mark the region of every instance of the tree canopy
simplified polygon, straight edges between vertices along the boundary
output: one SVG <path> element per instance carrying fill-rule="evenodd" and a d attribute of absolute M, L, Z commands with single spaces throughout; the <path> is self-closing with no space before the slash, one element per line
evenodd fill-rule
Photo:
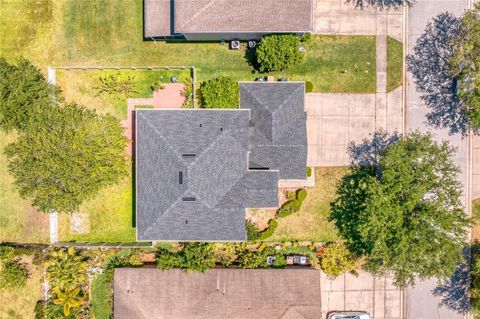
<path fill-rule="evenodd" d="M 128 173 L 125 149 L 127 141 L 123 133 L 123 129 L 118 120 L 110 115 L 97 115 L 95 111 L 75 104 L 68 104 L 64 106 L 51 105 L 44 107 L 43 111 L 36 115 L 29 132 L 18 136 L 17 140 L 5 148 L 5 153 L 9 160 L 8 167 L 15 180 L 14 184 L 23 198 L 32 198 L 33 206 L 44 212 L 50 212 L 54 210 L 60 212 L 73 212 L 77 210 L 82 202 L 93 197 L 102 188 L 113 184 Z"/>
<path fill-rule="evenodd" d="M 467 11 L 462 17 L 460 21 L 460 33 L 452 39 L 454 49 L 454 53 L 450 59 L 451 71 L 451 75 L 457 79 L 458 94 L 465 105 L 465 112 L 470 126 L 480 131 L 480 4 L 477 3 L 472 10 Z"/>
<path fill-rule="evenodd" d="M 0 58 L 0 128 L 8 132 L 13 129 L 20 130 L 25 130 L 32 121 L 31 115 L 35 112 L 41 111 L 53 103 L 55 98 L 60 98 L 59 91 L 56 87 L 48 83 L 39 69 L 34 66 L 27 60 L 22 58 L 18 61 L 17 65 L 8 63 L 4 58 Z"/>
<path fill-rule="evenodd" d="M 202 83 L 200 87 L 200 97 L 202 106 L 209 108 L 238 108 L 239 104 L 239 87 L 238 83 L 228 76 L 221 76 L 216 78 L 210 79 Z"/>
<path fill-rule="evenodd" d="M 305 56 L 304 52 L 300 51 L 301 41 L 300 37 L 292 34 L 286 34 L 284 35 L 272 35 L 264 36 L 259 43 L 256 49 L 256 57 L 260 72 L 265 72 L 280 71 L 294 66 L 303 61 Z"/>
<path fill-rule="evenodd" d="M 350 173 L 344 177 L 337 191 L 337 199 L 333 202 L 330 219 L 335 222 L 341 236 L 345 239 L 349 249 L 357 255 L 366 257 L 366 268 L 376 274 L 382 274 L 389 270 L 393 273 L 396 285 L 403 287 L 413 283 L 416 276 L 422 279 L 434 277 L 443 278 L 452 274 L 463 257 L 462 250 L 469 221 L 459 198 L 461 193 L 457 175 L 459 171 L 452 159 L 455 150 L 445 142 L 439 143 L 433 141 L 431 135 L 415 132 L 389 146 L 381 153 L 376 167 L 352 165 Z"/>

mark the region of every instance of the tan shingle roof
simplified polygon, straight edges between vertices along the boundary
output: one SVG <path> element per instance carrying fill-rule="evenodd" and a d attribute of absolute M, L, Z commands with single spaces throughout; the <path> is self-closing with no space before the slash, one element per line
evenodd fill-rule
<path fill-rule="evenodd" d="M 174 0 L 174 6 L 175 32 L 179 33 L 216 32 L 299 32 L 311 31 L 312 27 L 312 0 Z"/>
<path fill-rule="evenodd" d="M 312 269 L 214 269 L 203 273 L 191 272 L 187 273 L 180 270 L 163 271 L 158 269 L 146 268 L 119 268 L 115 270 L 114 281 L 114 319 L 207 318 L 211 319 L 220 318 L 247 318 L 251 319 L 258 318 L 306 319 L 321 318 L 320 272 Z"/>

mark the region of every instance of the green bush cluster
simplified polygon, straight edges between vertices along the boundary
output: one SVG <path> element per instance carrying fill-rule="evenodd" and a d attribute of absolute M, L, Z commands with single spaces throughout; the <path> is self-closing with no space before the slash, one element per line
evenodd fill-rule
<path fill-rule="evenodd" d="M 201 105 L 206 108 L 238 108 L 239 104 L 239 85 L 232 77 L 228 76 L 222 76 L 215 78 L 211 79 L 204 82 L 200 85 L 200 95 Z"/>
<path fill-rule="evenodd" d="M 305 84 L 306 87 L 305 88 L 306 93 L 310 93 L 313 92 L 313 83 L 310 81 L 306 81 Z"/>
<path fill-rule="evenodd" d="M 273 219 L 269 221 L 267 229 L 266 229 L 259 234 L 259 240 L 263 240 L 272 236 L 274 232 L 278 225 L 278 222 L 275 220 Z"/>
<path fill-rule="evenodd" d="M 157 253 L 157 267 L 164 270 L 175 268 L 182 268 L 186 270 L 190 270 L 203 272 L 215 266 L 215 257 L 213 245 L 208 243 L 196 243 L 188 243 L 182 244 L 179 250 L 175 251 L 171 251 L 164 248 L 160 248 Z"/>
<path fill-rule="evenodd" d="M 263 37 L 256 48 L 256 57 L 260 72 L 267 72 L 280 71 L 294 66 L 300 63 L 304 60 L 305 56 L 304 52 L 300 52 L 301 38 L 292 34 L 286 34 L 282 35 L 268 35 Z"/>
<path fill-rule="evenodd" d="M 312 172 L 312 171 L 311 167 L 306 167 L 306 176 L 309 177 L 311 176 Z"/>
<path fill-rule="evenodd" d="M 321 259 L 321 266 L 324 272 L 328 275 L 332 277 L 337 277 L 343 273 L 353 271 L 355 268 L 355 262 L 353 256 L 343 242 L 332 242 L 326 245 L 324 254 Z"/>
<path fill-rule="evenodd" d="M 25 286 L 30 274 L 29 273 L 28 265 L 20 260 L 22 259 L 17 257 L 9 260 L 2 264 L 2 268 L 0 272 L 0 288 L 19 288 Z"/>
<path fill-rule="evenodd" d="M 247 239 L 250 241 L 254 241 L 258 239 L 260 235 L 260 233 L 254 223 L 248 220 L 247 219 L 246 223 Z"/>
<path fill-rule="evenodd" d="M 297 190 L 294 194 L 295 194 L 295 198 L 294 199 L 290 199 L 292 197 L 287 194 L 287 198 L 289 198 L 290 200 L 285 203 L 277 212 L 276 216 L 280 218 L 285 217 L 291 214 L 300 210 L 303 200 L 306 198 L 307 194 L 306 190 L 302 188 L 302 189 Z"/>

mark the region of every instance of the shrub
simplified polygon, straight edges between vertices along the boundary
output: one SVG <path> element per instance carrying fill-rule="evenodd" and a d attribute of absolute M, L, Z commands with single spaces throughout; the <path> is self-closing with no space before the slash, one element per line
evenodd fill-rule
<path fill-rule="evenodd" d="M 86 273 L 88 267 L 87 258 L 83 256 L 77 251 L 72 246 L 67 249 L 62 248 L 51 253 L 48 260 L 45 264 L 46 272 L 46 277 L 49 283 L 53 288 L 58 287 L 73 289 L 86 284 L 88 280 Z"/>
<path fill-rule="evenodd" d="M 98 85 L 94 88 L 97 96 L 104 94 L 111 95 L 120 95 L 125 97 L 138 92 L 135 85 L 135 78 L 131 76 L 123 76 L 119 73 L 112 74 L 104 74 L 98 78 Z"/>
<path fill-rule="evenodd" d="M 269 35 L 263 37 L 257 47 L 256 52 L 257 63 L 258 63 L 260 72 L 265 72 L 280 71 L 294 66 L 304 60 L 304 53 L 299 50 L 301 42 L 298 36 L 290 34 L 284 35 Z"/>
<path fill-rule="evenodd" d="M 269 221 L 269 225 L 267 229 L 261 232 L 258 239 L 261 240 L 263 240 L 272 236 L 274 232 L 278 225 L 277 221 L 273 219 Z"/>
<path fill-rule="evenodd" d="M 157 267 L 163 270 L 181 267 L 187 270 L 191 270 L 203 272 L 208 269 L 215 267 L 215 257 L 213 245 L 206 243 L 185 243 L 180 251 L 176 252 L 172 252 L 161 247 L 158 252 L 157 263 Z"/>
<path fill-rule="evenodd" d="M 311 167 L 306 167 L 306 173 L 307 177 L 310 177 L 312 173 L 312 171 Z"/>
<path fill-rule="evenodd" d="M 151 85 L 152 92 L 153 91 L 161 90 L 165 89 L 165 87 L 162 83 L 156 82 Z"/>
<path fill-rule="evenodd" d="M 285 203 L 277 212 L 277 217 L 285 217 L 297 211 L 299 206 L 299 201 L 295 199 Z"/>
<path fill-rule="evenodd" d="M 26 263 L 21 262 L 20 258 L 15 258 L 4 263 L 4 264 L 0 273 L 0 288 L 17 288 L 24 287 L 29 277 L 29 271 L 28 267 Z"/>
<path fill-rule="evenodd" d="M 184 108 L 192 108 L 194 107 L 193 98 L 193 82 L 191 81 L 187 81 L 184 85 L 184 87 L 181 93 L 184 98 L 185 98 L 183 103 L 182 106 Z"/>
<path fill-rule="evenodd" d="M 313 83 L 310 81 L 306 81 L 305 84 L 306 88 L 305 86 L 306 93 L 314 92 L 313 91 Z"/>
<path fill-rule="evenodd" d="M 181 257 L 174 253 L 166 249 L 162 248 L 161 247 L 158 251 L 157 256 L 157 268 L 165 270 L 182 267 L 182 264 Z"/>
<path fill-rule="evenodd" d="M 282 254 L 277 253 L 275 257 L 275 262 L 274 260 L 273 267 L 276 268 L 284 268 L 286 265 L 286 259 L 284 255 Z"/>
<path fill-rule="evenodd" d="M 336 277 L 343 273 L 355 270 L 355 265 L 354 260 L 350 252 L 347 248 L 343 242 L 332 242 L 326 246 L 324 255 L 321 258 L 321 266 L 324 272 L 329 276 Z"/>
<path fill-rule="evenodd" d="M 472 311 L 474 315 L 480 315 L 480 256 L 476 251 L 473 258 L 472 267 L 470 273 L 471 286 L 470 295 L 470 302 L 472 307 Z"/>
<path fill-rule="evenodd" d="M 246 224 L 247 238 L 249 241 L 253 241 L 258 239 L 259 237 L 259 232 L 255 224 L 248 220 L 247 219 Z"/>
<path fill-rule="evenodd" d="M 263 249 L 259 249 L 256 251 L 245 250 L 239 254 L 237 261 L 240 268 L 254 269 L 255 268 L 268 268 L 269 266 L 267 262 L 267 257 L 271 255 L 275 255 L 275 251 L 273 247 L 268 247 Z"/>
<path fill-rule="evenodd" d="M 239 87 L 238 83 L 228 76 L 222 76 L 215 78 L 211 79 L 204 82 L 200 85 L 200 98 L 202 106 L 208 108 L 238 108 L 239 104 Z"/>
<path fill-rule="evenodd" d="M 296 194 L 298 202 L 299 200 L 301 204 L 303 201 L 307 196 L 307 192 L 306 190 L 302 188 L 302 189 L 297 190 Z"/>
<path fill-rule="evenodd" d="M 15 256 L 15 251 L 13 247 L 7 246 L 2 246 L 4 245 L 0 246 L 0 261 L 7 261 L 11 259 Z"/>
<path fill-rule="evenodd" d="M 288 200 L 289 201 L 296 199 L 296 192 L 294 191 L 287 191 L 286 193 L 286 197 Z"/>

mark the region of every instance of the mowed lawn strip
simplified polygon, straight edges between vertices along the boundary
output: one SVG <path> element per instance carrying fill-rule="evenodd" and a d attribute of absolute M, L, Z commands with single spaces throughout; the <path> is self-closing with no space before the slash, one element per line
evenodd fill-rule
<path fill-rule="evenodd" d="M 402 85 L 403 83 L 403 43 L 391 37 L 387 37 L 387 93 Z"/>
<path fill-rule="evenodd" d="M 3 152 L 5 146 L 15 140 L 15 133 L 7 134 L 0 131 L 0 242 L 4 241 L 28 243 L 37 242 L 45 243 L 49 241 L 49 218 L 48 214 L 42 213 L 33 208 L 29 200 L 22 199 L 16 190 L 13 183 L 14 179 L 8 172 L 7 159 Z"/>
<path fill-rule="evenodd" d="M 300 211 L 283 218 L 277 218 L 278 226 L 273 235 L 266 241 L 285 241 L 306 240 L 327 242 L 337 239 L 337 232 L 334 224 L 328 221 L 328 217 L 330 212 L 330 204 L 335 197 L 337 187 L 338 183 L 349 169 L 344 167 L 321 168 L 317 167 L 315 170 L 316 181 L 315 187 L 306 189 L 308 194 L 302 205 Z"/>

